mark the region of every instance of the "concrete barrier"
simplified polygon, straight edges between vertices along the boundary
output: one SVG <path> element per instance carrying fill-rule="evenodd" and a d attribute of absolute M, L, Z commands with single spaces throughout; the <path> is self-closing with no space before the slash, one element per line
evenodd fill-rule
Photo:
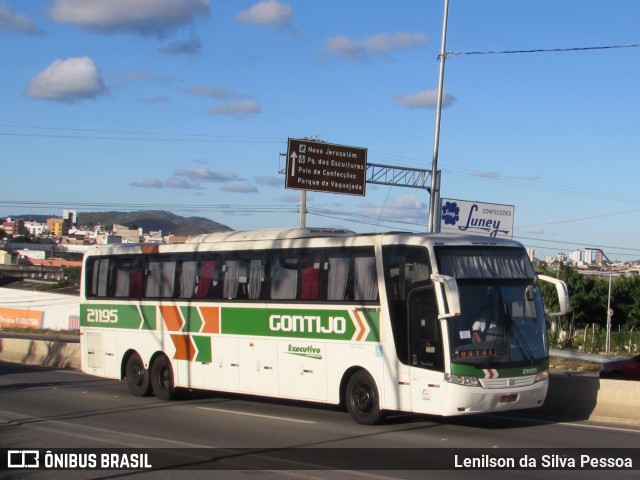
<path fill-rule="evenodd" d="M 615 380 L 567 374 L 551 374 L 550 379 L 549 391 L 544 405 L 537 412 L 555 418 L 581 420 L 612 421 L 640 425 L 640 410 L 639 406 L 640 390 L 640 382 Z"/>
<path fill-rule="evenodd" d="M 551 374 L 548 396 L 543 406 L 532 412 L 557 419 L 611 421 L 640 425 L 640 410 L 638 400 L 640 396 L 640 382 L 612 380 L 569 374 Z M 0 339 L 0 360 L 9 362 L 65 368 L 80 369 L 80 346 L 78 339 L 47 337 L 43 341 L 40 337 L 22 338 L 29 336 L 1 334 Z"/>
<path fill-rule="evenodd" d="M 48 337 L 44 340 L 37 338 L 24 338 L 8 337 L 2 336 L 0 339 L 0 360 L 9 362 L 65 368 L 69 368 L 80 369 L 80 345 L 78 341 Z"/>

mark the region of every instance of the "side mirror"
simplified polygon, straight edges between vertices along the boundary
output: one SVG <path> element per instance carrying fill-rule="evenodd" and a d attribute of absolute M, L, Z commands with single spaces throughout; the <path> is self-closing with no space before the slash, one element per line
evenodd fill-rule
<path fill-rule="evenodd" d="M 538 275 L 538 279 L 555 285 L 560 307 L 560 311 L 548 313 L 548 316 L 559 316 L 567 314 L 570 310 L 568 289 L 566 283 L 558 279 L 544 275 Z"/>
<path fill-rule="evenodd" d="M 460 299 L 456 279 L 447 275 L 435 274 L 431 274 L 430 278 L 440 288 L 436 288 L 436 292 L 440 305 L 447 305 L 441 310 L 447 309 L 444 311 L 440 311 L 438 318 L 441 319 L 461 315 Z"/>

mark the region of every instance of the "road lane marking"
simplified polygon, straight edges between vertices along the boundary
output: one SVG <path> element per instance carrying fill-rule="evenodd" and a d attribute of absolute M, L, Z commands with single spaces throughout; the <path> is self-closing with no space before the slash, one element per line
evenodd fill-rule
<path fill-rule="evenodd" d="M 310 421 L 295 419 L 287 417 L 283 417 L 266 415 L 235 411 L 231 410 L 222 409 L 207 407 L 196 407 L 199 409 L 233 414 L 249 416 L 285 421 L 293 422 L 298 423 L 313 424 L 317 423 L 314 421 Z"/>
<path fill-rule="evenodd" d="M 593 429 L 599 429 L 604 430 L 624 432 L 629 433 L 640 434 L 640 430 L 636 429 L 616 427 L 605 426 L 585 424 L 575 423 L 571 423 L 559 422 L 558 425 L 562 425 L 566 426 L 586 428 Z"/>

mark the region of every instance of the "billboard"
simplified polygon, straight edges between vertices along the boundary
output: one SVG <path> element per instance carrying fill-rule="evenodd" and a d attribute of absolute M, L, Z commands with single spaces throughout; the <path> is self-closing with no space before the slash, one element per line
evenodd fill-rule
<path fill-rule="evenodd" d="M 441 199 L 439 221 L 441 233 L 456 233 L 475 234 L 494 237 L 512 238 L 513 234 L 514 206 L 449 199 Z"/>

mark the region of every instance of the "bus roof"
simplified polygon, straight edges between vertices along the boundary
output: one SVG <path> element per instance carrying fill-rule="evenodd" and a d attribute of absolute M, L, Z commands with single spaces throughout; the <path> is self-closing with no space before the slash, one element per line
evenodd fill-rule
<path fill-rule="evenodd" d="M 202 234 L 189 238 L 185 243 L 209 243 L 234 242 L 262 240 L 296 239 L 301 238 L 335 237 L 338 236 L 351 236 L 358 235 L 354 232 L 346 229 L 322 228 L 288 228 L 284 229 L 271 229 L 240 231 L 228 231 L 209 234 Z"/>

